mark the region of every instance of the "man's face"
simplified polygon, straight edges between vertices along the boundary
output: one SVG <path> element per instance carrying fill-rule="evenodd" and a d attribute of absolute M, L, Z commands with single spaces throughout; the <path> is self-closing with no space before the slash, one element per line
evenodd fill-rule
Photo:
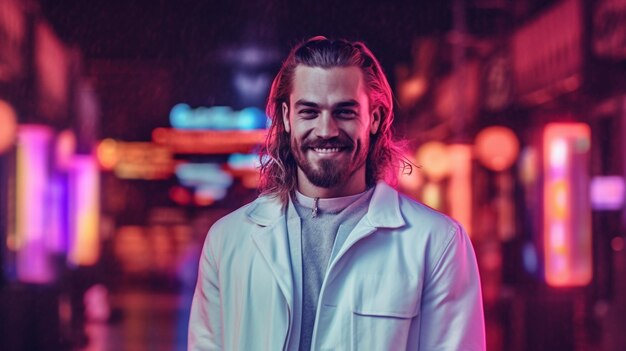
<path fill-rule="evenodd" d="M 378 112 L 370 110 L 370 104 L 361 70 L 357 67 L 337 67 L 328 69 L 300 65 L 295 69 L 289 102 L 289 106 L 283 103 L 283 121 L 286 131 L 290 133 L 291 149 L 298 166 L 298 182 L 301 192 L 303 186 L 338 190 L 331 193 L 337 196 L 345 195 L 353 190 L 363 191 L 365 187 L 365 166 L 371 134 L 377 131 L 380 118 Z"/>

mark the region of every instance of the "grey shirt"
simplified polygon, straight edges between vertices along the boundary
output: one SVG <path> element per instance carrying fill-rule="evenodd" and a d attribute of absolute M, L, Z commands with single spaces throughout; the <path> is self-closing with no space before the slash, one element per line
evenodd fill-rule
<path fill-rule="evenodd" d="M 367 211 L 369 202 L 373 193 L 373 188 L 362 193 L 345 197 L 321 199 L 317 200 L 296 192 L 292 202 L 301 222 L 301 253 L 293 252 L 295 246 L 290 244 L 292 257 L 301 257 L 302 296 L 299 350 L 310 350 L 320 290 L 329 264 L 341 247 L 349 234 Z M 292 260 L 292 266 L 298 264 L 297 260 Z M 297 266 L 292 269 L 300 271 Z M 314 215 L 314 207 L 318 208 Z"/>

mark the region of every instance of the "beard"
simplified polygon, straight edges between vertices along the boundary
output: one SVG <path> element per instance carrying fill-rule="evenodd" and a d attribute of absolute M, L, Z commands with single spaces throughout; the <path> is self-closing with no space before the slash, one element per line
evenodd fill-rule
<path fill-rule="evenodd" d="M 303 172 L 307 178 L 313 185 L 323 188 L 332 188 L 346 183 L 355 172 L 365 165 L 367 157 L 367 145 L 362 145 L 361 141 L 355 141 L 343 134 L 333 138 L 313 140 L 306 139 L 300 144 L 294 139 L 291 140 L 291 150 L 297 165 Z M 308 152 L 314 152 L 312 148 L 340 148 L 341 150 L 338 157 L 319 159 L 315 162 L 310 161 L 306 156 Z M 341 156 L 348 153 L 352 154 L 348 162 Z"/>

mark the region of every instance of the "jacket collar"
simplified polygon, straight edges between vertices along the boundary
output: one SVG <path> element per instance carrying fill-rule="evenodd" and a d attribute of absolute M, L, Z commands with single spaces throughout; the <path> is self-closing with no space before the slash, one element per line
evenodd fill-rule
<path fill-rule="evenodd" d="M 252 232 L 252 237 L 261 254 L 268 263 L 290 309 L 293 309 L 294 304 L 292 272 L 288 235 L 288 230 L 299 223 L 299 217 L 294 217 L 285 221 L 286 209 L 278 197 L 264 195 L 254 200 L 246 210 L 246 214 L 249 220 L 265 228 Z M 375 231 L 375 228 L 396 228 L 406 224 L 400 213 L 399 193 L 384 182 L 379 182 L 376 186 L 366 215 L 354 231 L 350 234 L 335 261 L 355 242 Z"/>
<path fill-rule="evenodd" d="M 247 217 L 253 222 L 261 226 L 269 226 L 283 216 L 284 214 L 285 207 L 278 196 L 268 195 L 262 195 L 252 202 L 246 211 Z"/>
<path fill-rule="evenodd" d="M 397 228 L 406 225 L 400 211 L 400 204 L 399 193 L 385 182 L 379 181 L 374 190 L 366 216 L 372 226 L 378 228 Z"/>
<path fill-rule="evenodd" d="M 372 196 L 366 217 L 371 225 L 378 228 L 397 228 L 403 226 L 405 222 L 400 212 L 399 193 L 385 182 L 381 181 L 377 183 Z M 269 226 L 280 218 L 285 215 L 285 207 L 277 196 L 267 195 L 263 195 L 256 199 L 249 207 L 246 211 L 246 214 L 251 221 L 261 226 Z"/>

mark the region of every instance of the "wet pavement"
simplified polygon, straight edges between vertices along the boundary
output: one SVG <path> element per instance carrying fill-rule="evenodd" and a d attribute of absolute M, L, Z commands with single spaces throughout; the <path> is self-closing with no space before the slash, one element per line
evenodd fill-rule
<path fill-rule="evenodd" d="M 105 322 L 89 322 L 86 326 L 86 332 L 89 340 L 87 347 L 77 349 L 83 351 L 159 351 L 186 350 L 187 338 L 187 326 L 191 296 L 192 295 L 168 292 L 154 292 L 143 290 L 132 290 L 114 294 L 110 298 L 110 303 L 115 315 L 111 321 Z"/>

